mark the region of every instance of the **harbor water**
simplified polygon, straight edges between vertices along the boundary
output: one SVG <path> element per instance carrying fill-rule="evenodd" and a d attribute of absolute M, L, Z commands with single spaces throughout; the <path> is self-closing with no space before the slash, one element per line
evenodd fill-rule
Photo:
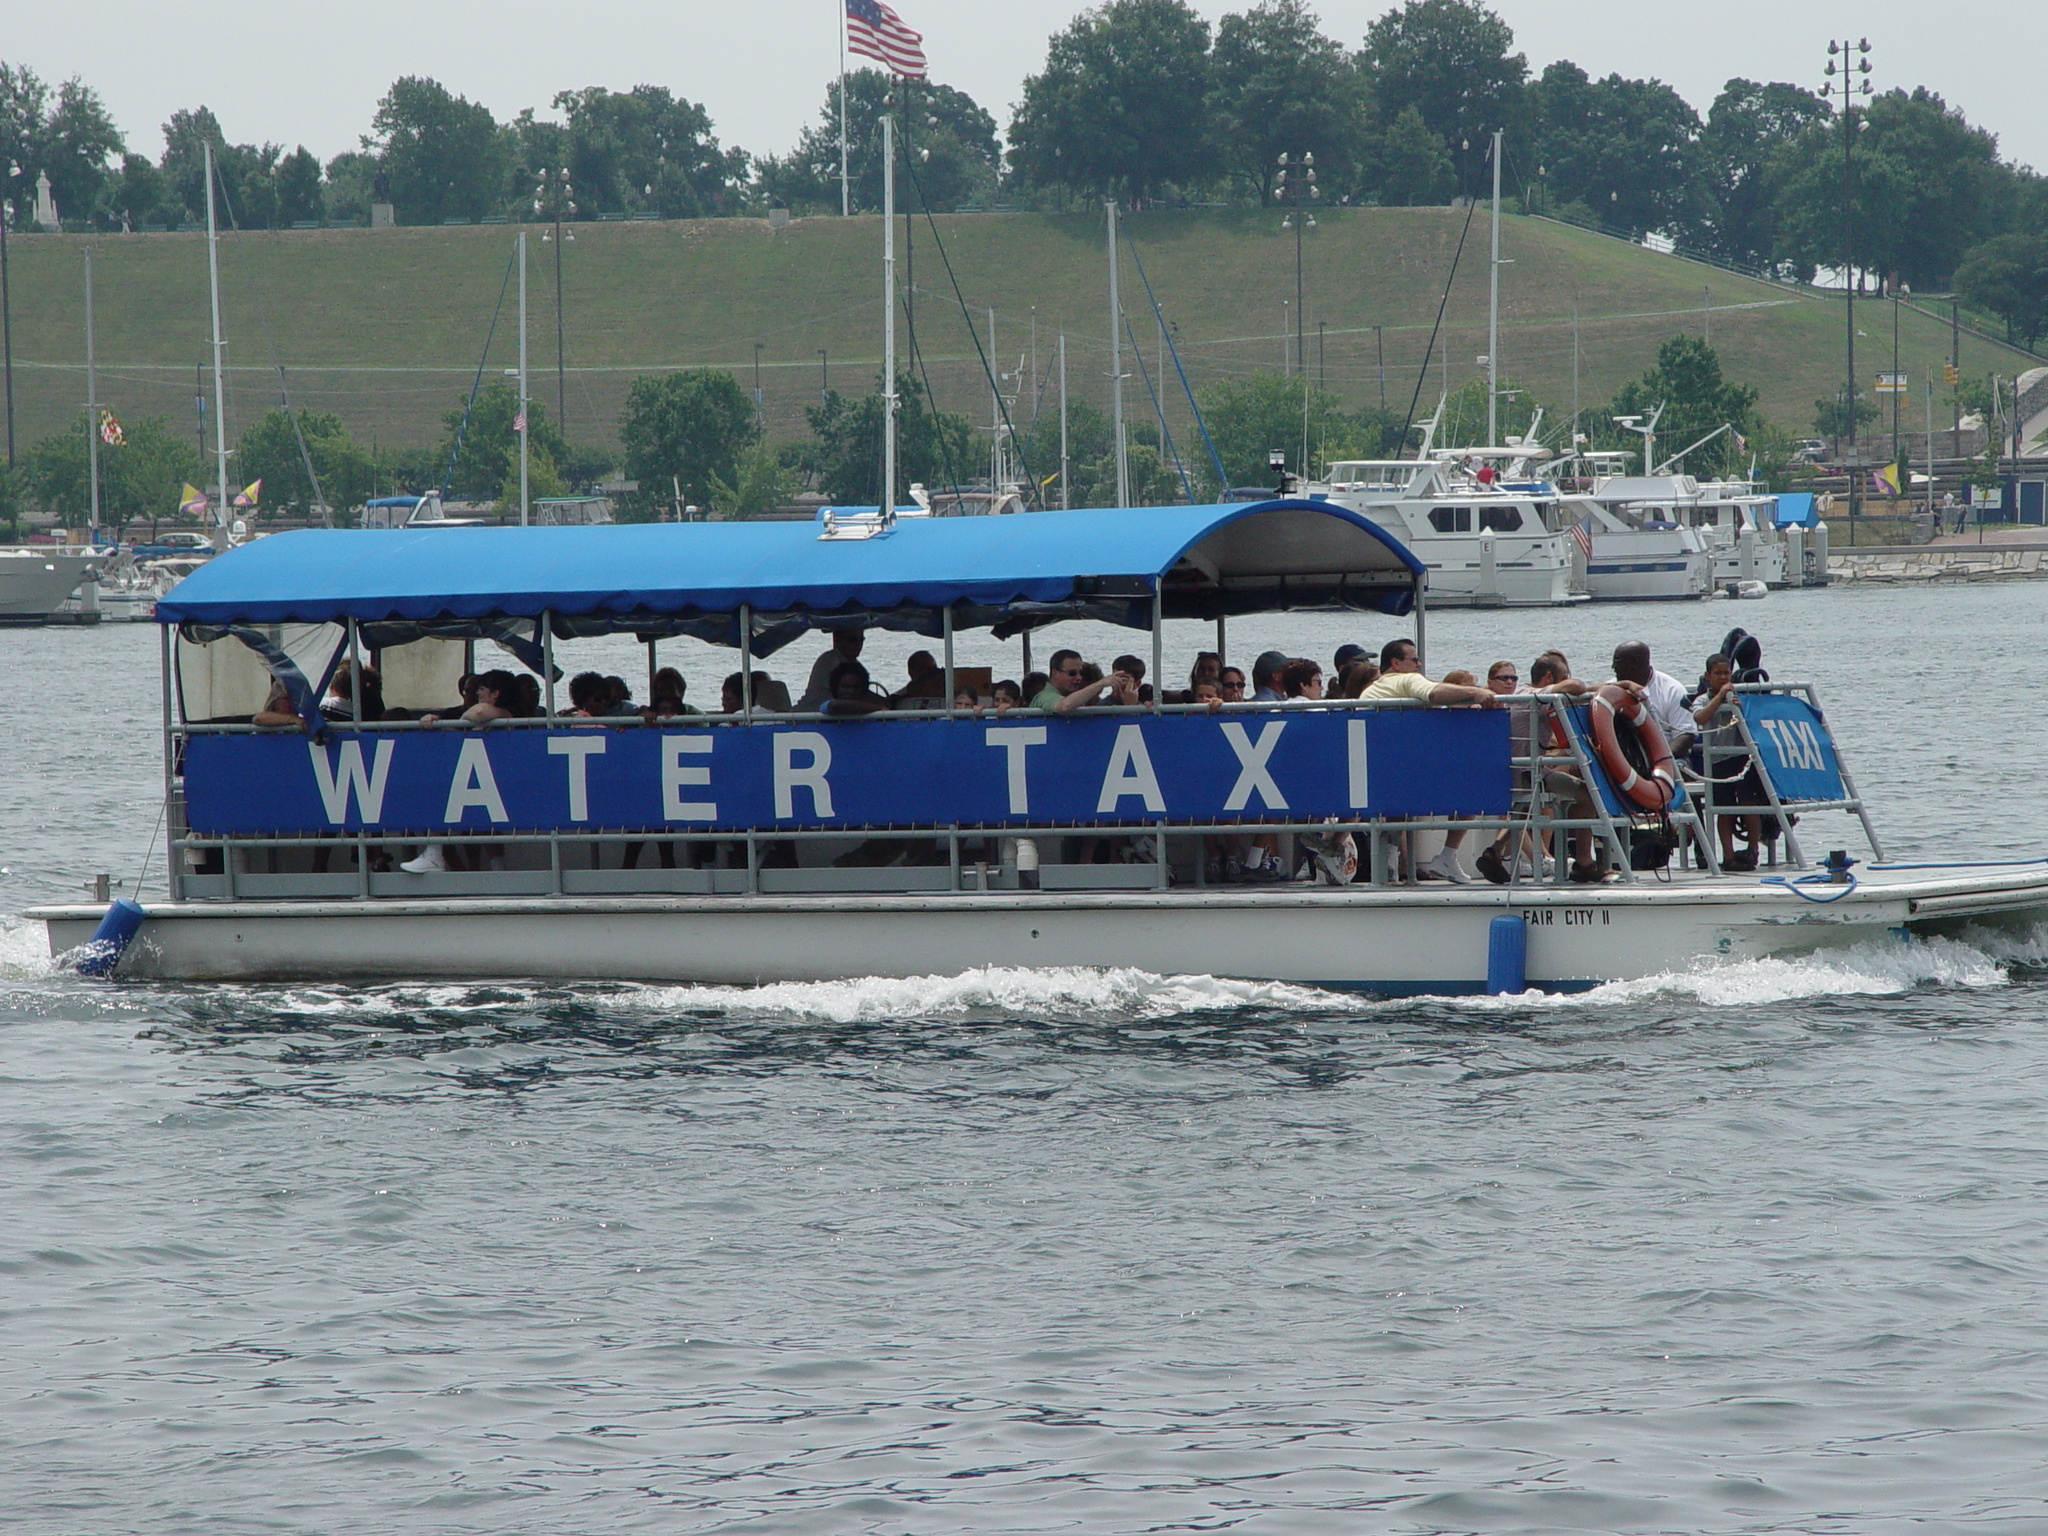
<path fill-rule="evenodd" d="M 80 898 L 94 873 L 159 891 L 156 637 L 150 625 L 0 634 L 0 1398 L 0 1526 L 38 1532 L 1417 1532 L 1895 1532 L 2048 1530 L 2048 935 L 1979 932 L 1660 976 L 1569 998 L 1387 1002 L 1235 980 L 1227 953 L 1208 976 L 1020 968 L 1014 956 L 931 951 L 927 976 L 746 990 L 486 979 L 463 985 L 216 987 L 87 983 L 52 966 L 27 906 Z M 2039 728 L 2043 631 L 2034 587 L 1784 592 L 1758 602 L 1431 616 L 1430 672 L 1562 646 L 1588 678 L 1630 637 L 1688 683 L 1731 624 L 1757 631 L 1774 678 L 1815 682 L 1892 858 L 2003 859 L 2048 855 L 2048 735 Z M 1389 639 L 1393 620 L 1318 616 L 1233 625 L 1232 658 Z M 713 699 L 728 656 L 677 646 L 695 700 Z M 1809 852 L 1862 847 L 1847 817 L 1802 826 Z M 1097 661 L 1147 644 L 1131 632 L 1069 627 Z M 1016 675 L 1016 650 L 972 640 L 959 656 Z M 876 636 L 866 658 L 890 681 L 912 645 Z M 588 654 L 634 680 L 645 662 L 628 642 Z M 1202 633 L 1188 625 L 1166 654 L 1182 676 Z M 800 683 L 811 645 L 768 667 Z"/>

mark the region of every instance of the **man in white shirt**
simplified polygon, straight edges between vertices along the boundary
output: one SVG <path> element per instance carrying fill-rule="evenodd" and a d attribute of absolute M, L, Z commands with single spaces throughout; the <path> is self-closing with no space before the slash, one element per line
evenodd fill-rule
<path fill-rule="evenodd" d="M 1613 656 L 1615 681 L 1635 684 L 1640 690 L 1652 720 L 1659 726 L 1674 757 L 1683 757 L 1690 749 L 1698 734 L 1697 723 L 1684 703 L 1685 688 L 1678 680 L 1654 668 L 1648 643 L 1630 640 L 1617 647 Z"/>
<path fill-rule="evenodd" d="M 832 633 L 830 644 L 815 662 L 807 685 L 795 707 L 797 712 L 817 712 L 830 696 L 830 681 L 832 673 L 845 662 L 857 660 L 863 650 L 865 631 L 863 627 L 850 627 Z"/>

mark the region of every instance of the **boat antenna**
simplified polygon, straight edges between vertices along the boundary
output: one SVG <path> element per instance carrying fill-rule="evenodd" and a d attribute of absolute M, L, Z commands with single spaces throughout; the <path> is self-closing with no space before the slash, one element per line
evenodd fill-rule
<path fill-rule="evenodd" d="M 1142 262 L 1135 240 L 1125 233 L 1124 242 L 1132 256 L 1157 322 L 1165 336 L 1168 352 L 1191 410 L 1197 430 L 1209 455 L 1215 473 L 1220 494 L 1228 483 L 1223 465 L 1191 387 L 1170 328 L 1166 325 L 1162 311 Z"/>
<path fill-rule="evenodd" d="M 968 309 L 948 251 L 917 176 L 914 157 L 906 155 L 904 163 L 954 294 L 965 328 L 973 343 L 986 380 L 997 402 L 1001 422 L 1016 454 L 1021 471 L 1021 482 L 1029 491 L 1034 500 L 1042 501 L 1022 438 L 1018 432 L 1007 401 L 1003 397 L 990 359 Z M 999 488 L 991 485 L 992 497 Z"/>
<path fill-rule="evenodd" d="M 439 491 L 440 499 L 445 503 L 452 485 L 452 477 L 490 353 L 496 327 L 502 314 L 518 254 L 516 249 L 509 254 L 500 293 L 480 356 L 475 376 L 454 439 Z"/>
<path fill-rule="evenodd" d="M 1416 410 L 1425 378 L 1429 360 L 1433 353 L 1460 261 L 1477 207 L 1477 200 L 1468 200 L 1467 215 L 1454 255 L 1424 356 L 1396 450 L 1397 455 L 1405 450 L 1408 432 L 1414 424 Z M 1423 455 L 1418 448 L 1418 459 Z"/>

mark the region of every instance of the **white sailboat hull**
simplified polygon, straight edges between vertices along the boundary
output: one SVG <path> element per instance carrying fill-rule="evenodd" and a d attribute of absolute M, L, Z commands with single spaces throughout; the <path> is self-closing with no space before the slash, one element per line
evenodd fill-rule
<path fill-rule="evenodd" d="M 56 612 L 94 566 L 92 555 L 23 547 L 0 549 L 0 624 L 26 624 L 43 622 Z"/>

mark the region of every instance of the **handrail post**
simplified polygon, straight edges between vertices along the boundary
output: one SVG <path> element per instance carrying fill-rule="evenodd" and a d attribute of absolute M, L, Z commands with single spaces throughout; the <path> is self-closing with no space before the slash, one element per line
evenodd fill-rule
<path fill-rule="evenodd" d="M 1163 587 L 1160 579 L 1155 577 L 1152 609 L 1151 640 L 1151 666 L 1155 705 L 1163 699 Z"/>
<path fill-rule="evenodd" d="M 353 615 L 347 620 L 347 635 L 351 672 L 351 721 L 359 730 L 363 723 L 362 702 L 362 665 L 359 641 L 359 622 Z"/>

